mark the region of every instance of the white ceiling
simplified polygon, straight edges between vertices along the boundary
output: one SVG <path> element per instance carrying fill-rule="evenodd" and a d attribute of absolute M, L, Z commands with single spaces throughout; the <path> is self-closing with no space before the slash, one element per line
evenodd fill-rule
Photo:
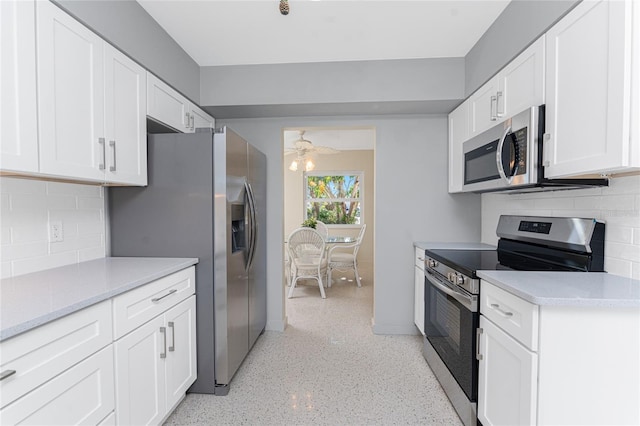
<path fill-rule="evenodd" d="M 289 0 L 290 14 L 285 16 L 279 13 L 279 0 L 137 0 L 141 5 L 200 66 L 318 62 L 453 57 L 464 57 L 508 4 L 510 0 L 385 0 Z"/>

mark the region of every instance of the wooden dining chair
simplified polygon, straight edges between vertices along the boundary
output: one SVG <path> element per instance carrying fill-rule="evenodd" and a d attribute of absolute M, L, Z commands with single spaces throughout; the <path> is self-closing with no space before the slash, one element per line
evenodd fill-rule
<path fill-rule="evenodd" d="M 327 261 L 325 247 L 325 239 L 320 233 L 311 228 L 304 227 L 294 230 L 290 235 L 288 239 L 288 245 L 289 257 L 291 264 L 291 282 L 288 294 L 288 298 L 292 297 L 296 284 L 299 279 L 316 279 L 319 287 L 322 299 L 326 298 L 323 281 L 322 277 L 326 274 L 327 268 Z"/>
<path fill-rule="evenodd" d="M 333 246 L 328 253 L 328 271 L 327 284 L 330 288 L 332 284 L 332 270 L 354 270 L 355 277 L 358 287 L 361 287 L 361 283 L 359 273 L 357 267 L 357 256 L 366 228 L 366 223 L 361 228 L 355 243 L 349 244 L 341 244 Z"/>

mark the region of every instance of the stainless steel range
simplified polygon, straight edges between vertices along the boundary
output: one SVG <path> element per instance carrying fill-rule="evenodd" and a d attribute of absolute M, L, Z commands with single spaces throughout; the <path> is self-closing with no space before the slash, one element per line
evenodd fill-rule
<path fill-rule="evenodd" d="M 579 271 L 604 271 L 604 224 L 593 219 L 519 216 L 502 215 L 496 231 L 499 238 L 497 250 L 468 250 L 430 249 L 425 251 L 425 336 L 423 354 L 465 425 L 475 425 L 477 421 L 476 410 L 478 379 L 478 362 L 475 356 L 479 318 L 478 305 L 481 283 L 476 274 L 478 270 Z"/>

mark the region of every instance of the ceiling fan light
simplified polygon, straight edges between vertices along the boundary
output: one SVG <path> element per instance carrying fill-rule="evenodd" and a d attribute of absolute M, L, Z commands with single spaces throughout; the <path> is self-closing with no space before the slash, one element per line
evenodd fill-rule
<path fill-rule="evenodd" d="M 310 159 L 306 162 L 305 167 L 305 171 L 311 171 L 315 169 L 315 165 Z"/>
<path fill-rule="evenodd" d="M 293 160 L 289 167 L 289 170 L 293 171 L 297 171 L 298 167 L 298 163 L 297 160 Z"/>

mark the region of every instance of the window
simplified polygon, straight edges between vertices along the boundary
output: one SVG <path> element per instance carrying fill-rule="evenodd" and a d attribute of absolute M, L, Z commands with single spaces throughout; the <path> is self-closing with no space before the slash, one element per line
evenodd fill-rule
<path fill-rule="evenodd" d="M 306 172 L 304 176 L 305 182 L 305 219 L 314 218 L 328 225 L 358 225 L 363 223 L 363 172 Z"/>

